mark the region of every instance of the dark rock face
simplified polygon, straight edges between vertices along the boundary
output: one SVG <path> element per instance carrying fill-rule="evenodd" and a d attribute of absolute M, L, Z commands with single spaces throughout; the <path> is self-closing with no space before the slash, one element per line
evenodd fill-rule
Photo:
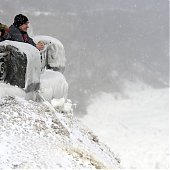
<path fill-rule="evenodd" d="M 9 53 L 8 54 L 8 59 L 6 60 L 7 74 L 5 80 L 6 83 L 10 83 L 10 84 L 15 86 L 15 85 L 21 88 L 24 88 L 25 86 L 25 78 L 27 63 L 27 59 L 26 54 L 22 54 L 17 48 L 10 45 L 6 45 L 8 46 L 1 46 L 0 49 L 0 53 L 5 52 Z"/>

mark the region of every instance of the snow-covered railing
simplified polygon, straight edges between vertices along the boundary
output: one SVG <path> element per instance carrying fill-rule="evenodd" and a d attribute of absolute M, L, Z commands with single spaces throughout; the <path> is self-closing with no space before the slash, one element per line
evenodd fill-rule
<path fill-rule="evenodd" d="M 48 69 L 52 69 L 56 71 L 59 71 L 63 73 L 65 69 L 65 65 L 66 61 L 65 54 L 64 46 L 62 44 L 58 39 L 48 36 L 37 36 L 33 38 L 35 42 L 35 43 L 42 42 L 45 44 L 45 48 L 44 50 L 39 53 L 41 53 L 42 63 L 42 70 L 44 70 L 45 66 Z"/>
<path fill-rule="evenodd" d="M 44 49 L 40 51 L 41 59 L 41 71 L 43 72 L 47 65 L 47 52 L 48 48 L 51 44 L 50 42 L 49 44 L 45 44 Z"/>

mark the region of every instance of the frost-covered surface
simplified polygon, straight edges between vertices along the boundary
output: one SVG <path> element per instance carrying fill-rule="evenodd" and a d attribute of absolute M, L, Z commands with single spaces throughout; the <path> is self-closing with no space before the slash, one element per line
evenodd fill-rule
<path fill-rule="evenodd" d="M 22 89 L 16 86 L 12 86 L 9 84 L 5 84 L 7 83 L 0 82 L 0 98 L 2 98 L 6 96 L 10 96 L 15 97 L 16 96 L 20 97 L 25 98 L 25 91 Z"/>
<path fill-rule="evenodd" d="M 60 72 L 49 70 L 45 70 L 40 76 L 40 88 L 39 92 L 46 100 L 50 101 L 54 98 L 56 99 L 65 98 L 65 99 L 67 98 L 68 88 L 68 84 L 65 79 L 65 78 Z M 19 97 L 28 98 L 28 95 L 33 95 L 31 94 L 26 94 L 24 90 L 16 86 L 12 86 L 9 84 L 5 84 L 7 83 L 0 82 L 0 97 L 10 96 L 14 97 L 18 96 Z"/>
<path fill-rule="evenodd" d="M 38 41 L 43 41 L 48 47 L 47 55 L 48 57 L 48 64 L 52 67 L 63 67 L 61 68 L 65 67 L 65 62 L 66 62 L 64 46 L 62 44 L 58 39 L 48 36 L 38 35 L 40 36 L 36 36 L 33 38 L 36 43 L 40 42 Z"/>
<path fill-rule="evenodd" d="M 56 112 L 52 112 L 47 106 L 42 103 L 38 103 L 31 101 L 27 101 L 22 98 L 5 97 L 0 99 L 0 147 L 1 145 L 0 154 L 0 169 L 17 168 L 27 168 L 31 169 L 40 168 L 53 169 L 66 168 L 64 169 L 75 168 L 119 168 L 119 161 L 109 149 L 109 148 L 101 143 L 95 135 L 86 128 L 82 126 L 78 120 L 73 119 L 72 112 L 71 103 L 68 99 L 67 103 L 61 102 L 64 100 L 53 100 L 52 103 L 55 106 Z M 70 135 L 58 120 L 55 114 L 59 115 L 62 120 L 71 130 Z"/>
<path fill-rule="evenodd" d="M 59 99 L 64 97 L 65 99 L 67 98 L 68 88 L 68 84 L 65 78 L 62 73 L 55 71 L 50 70 L 46 70 L 41 74 L 40 83 L 40 92 L 46 100 L 50 101 L 51 99 L 55 98 Z"/>
<path fill-rule="evenodd" d="M 58 98 L 56 99 L 63 98 L 61 97 L 67 98 L 68 88 L 68 84 L 64 76 L 64 75 L 57 71 L 48 70 L 44 70 L 41 74 L 41 66 L 40 53 L 36 48 L 29 44 L 13 41 L 8 41 L 8 40 L 0 43 L 0 45 L 5 46 L 10 45 L 17 48 L 19 53 L 24 54 L 26 54 L 27 58 L 27 65 L 25 77 L 25 88 L 27 88 L 29 84 L 36 83 L 40 83 L 40 91 L 41 95 L 43 95 L 45 99 L 50 101 L 53 98 Z M 61 66 L 65 67 L 65 61 L 64 48 L 62 44 L 56 39 L 51 37 L 41 36 L 37 37 L 38 38 L 46 38 L 52 42 L 52 47 L 55 46 L 55 47 L 52 51 L 53 55 L 55 54 L 57 58 L 54 60 L 60 63 L 57 63 Z M 10 87 L 9 85 L 4 84 L 0 83 L 0 89 L 3 88 L 2 92 L 0 96 L 9 94 L 13 96 L 19 95 L 25 97 L 25 95 L 22 91 L 22 89 Z M 26 98 L 31 98 L 32 94 L 28 94 Z M 7 92 L 9 88 L 10 92 Z M 48 52 L 51 51 L 51 50 L 48 50 Z M 17 92 L 14 91 L 17 90 Z"/>
<path fill-rule="evenodd" d="M 0 42 L 0 45 L 5 46 L 12 45 L 10 46 L 16 47 L 21 54 L 26 54 L 27 58 L 27 64 L 25 80 L 25 88 L 29 87 L 27 86 L 33 83 L 38 83 L 40 82 L 40 78 L 41 66 L 40 54 L 38 50 L 38 49 L 31 45 L 27 43 L 25 43 L 13 41 L 5 40 L 7 41 Z"/>
<path fill-rule="evenodd" d="M 169 126 L 168 111 L 169 106 L 168 93 L 168 89 L 153 89 L 148 87 L 144 87 L 144 89 L 140 89 L 140 87 L 130 85 L 130 88 L 128 88 L 123 97 L 119 93 L 113 94 L 101 93 L 90 100 L 90 104 L 87 110 L 88 114 L 82 119 L 83 123 L 88 125 L 91 129 L 92 127 L 94 131 L 116 154 L 118 154 L 121 160 L 121 165 L 125 168 L 135 168 L 140 169 L 144 168 L 151 169 L 159 168 L 163 169 L 169 167 L 169 131 L 168 124 Z"/>

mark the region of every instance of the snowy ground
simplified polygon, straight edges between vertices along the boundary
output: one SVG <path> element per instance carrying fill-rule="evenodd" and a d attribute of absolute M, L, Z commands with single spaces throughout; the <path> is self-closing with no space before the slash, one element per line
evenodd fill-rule
<path fill-rule="evenodd" d="M 116 169 L 120 168 L 119 160 L 110 149 L 99 140 L 89 129 L 85 127 L 77 120 L 73 118 L 73 111 L 71 101 L 64 102 L 64 99 L 53 99 L 50 103 L 54 106 L 53 109 L 44 103 L 40 102 L 28 101 L 24 99 L 23 90 L 3 83 L 1 83 L 0 86 L 0 147 L 1 145 L 0 154 L 0 169 L 72 169 L 82 169 L 86 168 L 101 169 Z M 9 94 L 11 93 L 13 97 Z"/>
<path fill-rule="evenodd" d="M 137 169 L 145 168 L 149 169 L 160 168 L 169 168 L 169 131 L 168 127 L 169 123 L 168 110 L 169 103 L 168 102 L 168 89 L 153 89 L 148 87 L 144 89 L 140 90 L 141 89 L 135 90 L 133 88 L 129 88 L 124 96 L 120 96 L 119 94 L 110 94 L 102 93 L 97 95 L 90 100 L 90 104 L 87 109 L 88 114 L 82 119 L 83 123 L 87 125 L 107 144 L 108 144 L 115 153 L 118 154 L 121 160 L 121 165 L 125 168 L 139 168 Z"/>

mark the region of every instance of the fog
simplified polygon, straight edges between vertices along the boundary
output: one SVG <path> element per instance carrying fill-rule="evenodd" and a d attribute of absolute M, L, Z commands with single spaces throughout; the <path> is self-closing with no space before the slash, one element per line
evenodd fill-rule
<path fill-rule="evenodd" d="M 0 22 L 9 25 L 13 24 L 13 19 L 16 14 L 23 13 L 29 18 L 31 30 L 34 35 L 49 35 L 55 37 L 61 41 L 65 48 L 67 61 L 65 73 L 64 73 L 69 84 L 69 97 L 73 102 L 77 104 L 76 115 L 82 115 L 86 114 L 86 108 L 90 97 L 100 92 L 112 93 L 114 92 L 122 94 L 124 93 L 125 84 L 128 82 L 133 83 L 142 83 L 154 88 L 164 88 L 169 86 L 169 19 L 169 15 L 168 11 L 169 5 L 167 0 L 91 0 L 52 0 L 48 1 L 44 0 L 0 0 Z"/>

